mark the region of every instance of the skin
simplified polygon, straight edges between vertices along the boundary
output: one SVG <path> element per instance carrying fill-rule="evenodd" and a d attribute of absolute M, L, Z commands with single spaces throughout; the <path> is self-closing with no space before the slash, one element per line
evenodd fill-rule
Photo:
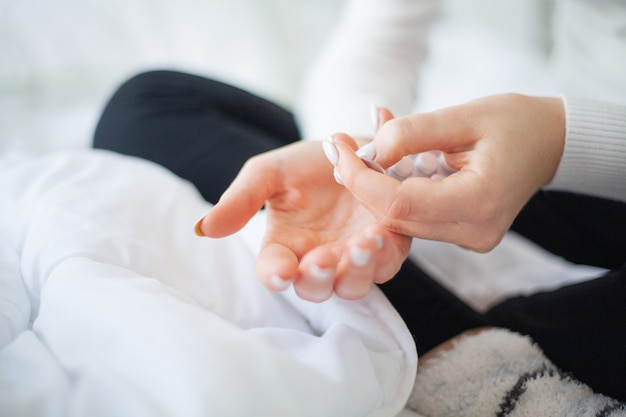
<path fill-rule="evenodd" d="M 344 134 L 334 134 L 333 145 L 337 151 L 336 170 L 344 185 L 336 184 L 332 169 L 319 142 L 303 141 L 250 159 L 219 202 L 197 225 L 197 234 L 217 238 L 237 232 L 265 204 L 268 216 L 267 230 L 257 261 L 257 274 L 260 281 L 270 289 L 279 290 L 286 287 L 280 283 L 292 283 L 299 297 L 319 303 L 334 294 L 347 299 L 357 299 L 366 295 L 373 283 L 381 283 L 393 277 L 408 254 L 411 237 L 450 242 L 480 252 L 488 251 L 498 244 L 523 206 L 538 189 L 553 179 L 564 148 L 564 110 L 560 99 L 507 94 L 489 97 L 433 112 L 395 118 L 386 110 L 379 111 L 379 128 L 373 140 L 376 162 L 387 169 L 405 155 L 436 149 L 446 152 L 446 163 L 459 171 L 442 180 L 412 178 L 401 182 L 370 169 L 354 154 L 358 146 L 354 139 Z M 355 248 L 362 255 L 358 263 L 354 256 Z"/>
<path fill-rule="evenodd" d="M 336 144 L 340 157 L 336 168 L 344 184 L 386 229 L 402 234 L 425 239 L 449 242 L 479 252 L 489 251 L 499 243 L 517 215 L 533 194 L 552 179 L 559 164 L 564 145 L 565 123 L 563 105 L 560 99 L 508 94 L 488 97 L 465 104 L 436 111 L 393 119 L 383 124 L 374 138 L 375 161 L 386 169 L 407 154 L 414 154 L 430 150 L 446 151 L 446 163 L 459 171 L 440 181 L 421 178 L 413 178 L 400 182 L 365 168 L 351 150 L 350 141 L 343 135 L 336 135 Z"/>
<path fill-rule="evenodd" d="M 309 301 L 322 302 L 334 293 L 345 299 L 359 299 L 366 295 L 374 282 L 381 283 L 393 277 L 408 254 L 411 238 L 386 230 L 365 207 L 360 204 L 348 190 L 334 180 L 332 167 L 325 156 L 320 141 L 302 141 L 289 146 L 254 157 L 247 162 L 220 200 L 195 227 L 198 234 L 214 238 L 230 235 L 240 230 L 264 204 L 268 218 L 266 232 L 256 264 L 257 278 L 267 287 L 274 290 L 285 289 L 282 285 L 276 285 L 276 277 L 291 282 L 299 296 Z M 350 255 L 358 252 L 357 263 Z M 352 143 L 353 153 L 357 143 Z"/>

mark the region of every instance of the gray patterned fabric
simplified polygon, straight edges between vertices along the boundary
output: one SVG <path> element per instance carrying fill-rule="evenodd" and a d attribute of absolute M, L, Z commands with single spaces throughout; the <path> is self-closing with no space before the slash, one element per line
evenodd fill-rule
<path fill-rule="evenodd" d="M 495 329 L 459 339 L 450 350 L 443 352 L 418 368 L 415 386 L 408 404 L 409 408 L 427 417 L 452 416 L 595 416 L 609 417 L 626 416 L 626 404 L 594 392 L 588 387 L 555 367 L 529 338 L 505 330 Z"/>

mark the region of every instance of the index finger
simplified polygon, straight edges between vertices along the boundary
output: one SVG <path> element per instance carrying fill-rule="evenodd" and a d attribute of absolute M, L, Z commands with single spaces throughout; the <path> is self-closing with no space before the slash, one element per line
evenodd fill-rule
<path fill-rule="evenodd" d="M 427 113 L 415 114 L 396 118 L 388 121 L 381 127 L 375 136 L 373 142 L 376 152 L 375 161 L 385 167 L 392 165 L 406 155 L 419 153 L 434 150 L 439 150 L 447 152 L 456 152 L 470 148 L 479 136 L 472 124 L 467 121 L 472 119 L 463 106 L 456 106 Z"/>
<path fill-rule="evenodd" d="M 246 162 L 233 182 L 223 194 L 218 202 L 205 216 L 198 225 L 199 228 L 205 236 L 217 238 L 232 234 L 244 227 L 247 223 L 262 207 L 272 194 L 276 183 L 274 171 L 269 163 L 262 157 L 254 157 Z"/>

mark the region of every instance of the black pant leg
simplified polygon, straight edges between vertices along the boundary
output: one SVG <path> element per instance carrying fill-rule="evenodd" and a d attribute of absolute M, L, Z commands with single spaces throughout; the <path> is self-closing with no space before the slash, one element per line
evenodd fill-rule
<path fill-rule="evenodd" d="M 94 147 L 111 150 L 151 160 L 166 167 L 176 174 L 191 181 L 207 200 L 215 203 L 237 174 L 244 162 L 252 156 L 287 144 L 299 139 L 299 133 L 291 113 L 275 104 L 235 87 L 195 75 L 169 71 L 157 71 L 141 74 L 124 83 L 116 92 L 105 107 L 94 136 Z"/>
<path fill-rule="evenodd" d="M 486 314 L 494 325 L 512 330 L 532 337 L 555 364 L 564 370 L 570 372 L 578 379 L 586 383 L 597 391 L 626 402 L 626 265 L 620 269 L 611 271 L 604 276 L 551 291 L 542 292 L 527 296 L 513 297 L 492 307 Z"/>
<path fill-rule="evenodd" d="M 512 229 L 546 249 L 574 263 L 593 265 L 609 269 L 607 274 L 589 281 L 531 295 L 508 299 L 491 308 L 486 314 L 496 325 L 529 335 L 538 343 L 555 364 L 572 373 L 579 379 L 598 391 L 626 401 L 626 203 L 567 192 L 539 191 L 528 203 L 514 222 Z"/>
<path fill-rule="evenodd" d="M 518 216 L 513 224 L 512 229 L 549 251 L 574 263 L 598 266 L 609 269 L 619 269 L 626 261 L 626 203 L 573 193 L 552 191 L 540 191 L 531 199 Z"/>
<path fill-rule="evenodd" d="M 415 340 L 418 353 L 423 354 L 442 343 L 467 330 L 492 325 L 490 319 L 473 309 L 429 276 L 411 261 L 407 260 L 393 279 L 379 286 L 383 292 L 402 317 Z"/>

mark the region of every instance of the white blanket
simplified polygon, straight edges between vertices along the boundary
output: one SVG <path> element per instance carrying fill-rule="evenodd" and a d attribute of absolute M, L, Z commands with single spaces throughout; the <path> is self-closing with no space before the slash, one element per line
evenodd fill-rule
<path fill-rule="evenodd" d="M 413 342 L 399 316 L 377 289 L 362 301 L 348 302 L 334 298 L 320 305 L 302 301 L 291 292 L 272 294 L 256 282 L 254 260 L 263 225 L 261 216 L 236 236 L 218 240 L 196 238 L 192 231 L 194 221 L 210 208 L 189 183 L 150 163 L 101 151 L 84 150 L 37 156 L 0 159 L 0 415 L 7 416 L 331 416 L 396 416 L 405 403 L 414 379 L 417 358 Z"/>

